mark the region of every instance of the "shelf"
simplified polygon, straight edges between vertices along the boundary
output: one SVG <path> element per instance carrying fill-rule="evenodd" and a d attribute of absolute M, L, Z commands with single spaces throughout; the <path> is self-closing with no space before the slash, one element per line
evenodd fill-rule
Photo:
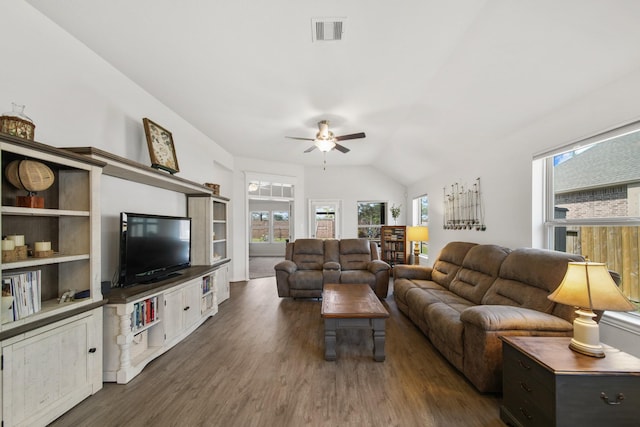
<path fill-rule="evenodd" d="M 91 298 L 83 298 L 81 299 L 59 303 L 58 299 L 52 299 L 41 302 L 41 310 L 24 318 L 9 322 L 2 323 L 3 329 L 10 330 L 8 329 L 13 328 L 31 323 L 39 319 L 44 319 L 50 316 L 51 312 L 64 311 L 69 311 L 91 303 Z"/>
<path fill-rule="evenodd" d="M 132 329 L 131 331 L 134 336 L 139 334 L 148 329 L 160 323 L 162 319 L 158 318 L 157 319 L 141 327 L 136 329 Z"/>
<path fill-rule="evenodd" d="M 58 254 L 51 257 L 41 258 L 28 258 L 28 259 L 19 261 L 6 263 L 2 264 L 1 269 L 2 271 L 6 270 L 46 265 L 63 263 L 90 259 L 90 254 L 68 255 L 62 255 Z"/>
<path fill-rule="evenodd" d="M 92 159 L 104 162 L 106 165 L 103 170 L 103 174 L 120 178 L 185 194 L 196 194 L 209 195 L 215 197 L 211 189 L 201 184 L 163 172 L 153 168 L 107 152 L 93 147 L 70 147 L 63 150 L 88 157 Z"/>
<path fill-rule="evenodd" d="M 1 210 L 2 214 L 8 215 L 23 216 L 46 216 L 51 217 L 68 216 L 89 217 L 91 212 L 87 211 L 65 210 L 53 209 L 25 208 L 21 207 L 7 206 L 2 206 Z"/>

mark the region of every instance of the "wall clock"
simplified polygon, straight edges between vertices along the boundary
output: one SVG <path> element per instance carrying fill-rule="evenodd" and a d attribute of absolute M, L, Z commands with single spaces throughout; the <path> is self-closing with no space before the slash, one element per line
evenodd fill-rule
<path fill-rule="evenodd" d="M 179 168 L 172 136 L 170 132 L 147 118 L 143 118 L 143 123 L 145 131 L 152 167 L 166 171 L 172 174 L 179 172 Z"/>

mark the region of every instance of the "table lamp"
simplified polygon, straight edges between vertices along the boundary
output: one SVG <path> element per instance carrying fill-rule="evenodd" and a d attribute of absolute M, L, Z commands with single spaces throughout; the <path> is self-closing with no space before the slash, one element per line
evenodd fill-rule
<path fill-rule="evenodd" d="M 572 338 L 569 347 L 579 353 L 594 357 L 606 357 L 599 339 L 599 325 L 593 320 L 596 316 L 593 310 L 630 311 L 635 310 L 635 306 L 625 297 L 615 283 L 604 263 L 588 262 L 569 262 L 565 276 L 559 286 L 548 298 L 552 301 L 563 304 L 577 307 L 576 313 L 578 317 L 574 321 L 573 325 L 574 329 Z"/>
<path fill-rule="evenodd" d="M 428 226 L 411 226 L 407 228 L 407 241 L 414 241 L 413 259 L 409 264 L 419 264 L 419 260 L 420 248 L 419 244 L 424 241 L 428 241 L 429 237 L 428 230 Z"/>

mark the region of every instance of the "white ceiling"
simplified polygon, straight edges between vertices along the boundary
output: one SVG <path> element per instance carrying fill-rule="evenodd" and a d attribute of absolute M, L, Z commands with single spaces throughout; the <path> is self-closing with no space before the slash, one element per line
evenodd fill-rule
<path fill-rule="evenodd" d="M 27 0 L 34 6 L 233 155 L 308 165 L 321 165 L 322 155 L 317 151 L 302 153 L 311 143 L 286 139 L 284 135 L 314 137 L 319 119 L 329 119 L 335 135 L 365 131 L 367 138 L 344 142 L 351 153 L 329 152 L 326 162 L 336 165 L 374 165 L 406 185 L 414 181 L 416 168 L 423 168 L 472 142 L 482 143 L 498 140 L 567 104 L 640 68 L 640 1 L 625 0 L 347 0 L 306 1 L 294 0 L 135 0 Z M 312 43 L 312 18 L 345 17 L 343 41 Z M 389 169 L 389 162 L 406 166 Z"/>

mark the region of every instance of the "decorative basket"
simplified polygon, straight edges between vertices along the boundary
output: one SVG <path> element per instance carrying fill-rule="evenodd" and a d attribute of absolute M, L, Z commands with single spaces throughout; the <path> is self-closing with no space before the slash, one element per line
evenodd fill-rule
<path fill-rule="evenodd" d="M 219 184 L 209 183 L 205 183 L 204 185 L 209 188 L 212 189 L 214 195 L 219 195 L 220 187 L 220 185 Z"/>
<path fill-rule="evenodd" d="M 19 105 L 12 103 L 13 110 L 0 116 L 0 132 L 14 136 L 30 140 L 34 140 L 34 134 L 35 126 L 32 120 L 23 113 L 24 109 L 24 105 Z"/>

